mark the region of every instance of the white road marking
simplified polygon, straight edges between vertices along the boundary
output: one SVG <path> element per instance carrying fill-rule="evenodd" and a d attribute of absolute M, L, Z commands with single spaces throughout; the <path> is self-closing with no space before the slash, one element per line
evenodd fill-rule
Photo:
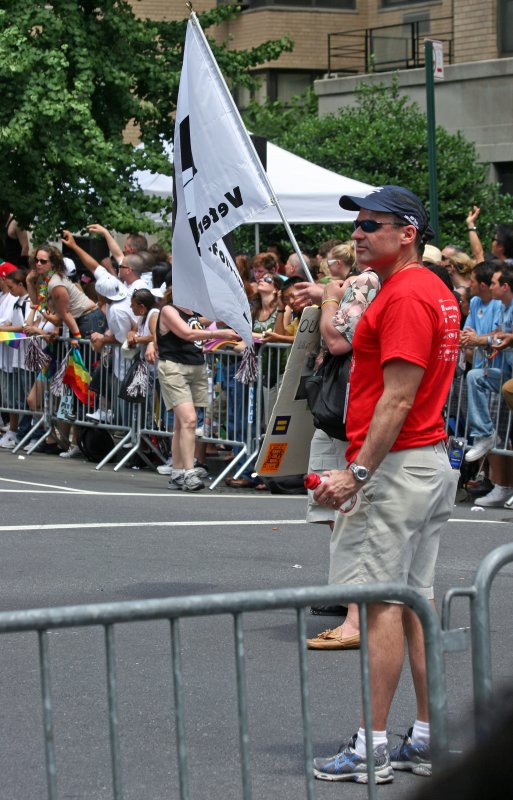
<path fill-rule="evenodd" d="M 28 486 L 37 486 L 52 489 L 59 489 L 63 493 L 67 492 L 72 493 L 88 493 L 83 490 L 62 486 L 58 486 L 50 484 L 31 482 L 24 480 L 8 479 L 10 478 L 0 477 L 0 480 L 5 482 L 10 483 L 22 484 Z M 30 491 L 28 490 L 21 490 L 24 491 Z"/>
<path fill-rule="evenodd" d="M 57 494 L 71 496 L 75 493 L 86 496 L 91 495 L 98 497 L 132 497 L 136 498 L 147 497 L 157 497 L 175 499 L 179 498 L 195 499 L 195 500 L 236 498 L 240 500 L 245 498 L 247 499 L 276 500 L 281 501 L 293 499 L 306 501 L 306 496 L 271 495 L 267 493 L 256 493 L 253 495 L 244 495 L 240 493 L 234 494 L 229 493 L 215 494 L 213 492 L 192 494 L 188 492 L 183 493 L 178 491 L 174 491 L 168 490 L 164 492 L 105 492 L 89 490 L 78 490 L 68 489 L 56 490 L 18 489 L 4 489 L 0 488 L 0 493 L 37 494 Z"/>
<path fill-rule="evenodd" d="M 81 530 L 106 528 L 183 527 L 248 526 L 259 526 L 268 525 L 272 526 L 293 525 L 301 525 L 310 524 L 304 519 L 287 519 L 283 520 L 269 519 L 267 520 L 213 520 L 179 521 L 172 520 L 160 521 L 96 522 L 68 523 L 17 525 L 0 526 L 0 532 L 17 532 L 55 530 Z M 486 520 L 483 524 L 498 525 L 508 525 L 510 521 L 492 520 Z M 451 519 L 448 523 L 469 523 L 468 519 Z"/>
<path fill-rule="evenodd" d="M 271 526 L 290 525 L 302 525 L 307 524 L 305 519 L 297 520 L 276 520 L 271 519 L 267 520 L 226 520 L 204 521 L 170 521 L 112 522 L 74 523 L 64 523 L 48 524 L 0 526 L 0 532 L 16 531 L 21 532 L 32 531 L 85 529 L 144 527 L 202 527 L 225 526 L 244 526 L 267 525 Z"/>

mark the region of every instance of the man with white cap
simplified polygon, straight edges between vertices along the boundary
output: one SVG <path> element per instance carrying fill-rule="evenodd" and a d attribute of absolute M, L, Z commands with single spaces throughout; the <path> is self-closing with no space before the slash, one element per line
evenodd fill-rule
<path fill-rule="evenodd" d="M 339 204 L 345 209 L 359 211 L 352 236 L 360 269 L 372 266 L 382 279 L 382 288 L 359 322 L 353 340 L 353 357 L 346 427 L 349 443 L 346 453 L 347 469 L 330 471 L 314 493 L 315 501 L 338 508 L 358 492 L 362 504 L 352 516 L 337 515 L 331 541 L 330 584 L 396 582 L 412 586 L 433 603 L 433 584 L 440 529 L 450 516 L 456 491 L 458 473 L 452 471 L 446 454 L 444 425 L 441 412 L 451 384 L 458 356 L 460 312 L 453 294 L 420 262 L 425 240 L 434 236 L 425 209 L 417 196 L 401 187 L 386 185 L 363 197 L 342 196 Z M 431 773 L 428 706 L 423 635 L 418 618 L 408 607 L 396 602 L 383 602 L 368 604 L 368 635 L 372 705 L 372 746 L 377 783 L 391 782 L 394 768 L 425 775 Z M 406 636 L 417 701 L 417 719 L 400 746 L 389 752 L 386 729 L 388 715 L 402 669 Z M 323 780 L 368 782 L 365 729 L 361 728 L 336 756 L 314 759 L 314 775 Z"/>
<path fill-rule="evenodd" d="M 90 337 L 91 345 L 96 352 L 100 352 L 105 345 L 112 344 L 122 344 L 126 339 L 129 331 L 136 327 L 136 318 L 131 309 L 129 291 L 125 285 L 101 265 L 88 253 L 79 246 L 69 231 L 64 231 L 62 240 L 78 257 L 85 267 L 94 274 L 96 293 L 105 298 L 106 304 L 105 314 L 108 327 L 104 333 L 92 333 Z M 124 378 L 124 360 L 120 358 L 119 348 L 114 348 L 113 370 L 114 376 L 119 379 Z M 86 416 L 93 421 L 110 421 L 108 413 L 100 410 Z"/>

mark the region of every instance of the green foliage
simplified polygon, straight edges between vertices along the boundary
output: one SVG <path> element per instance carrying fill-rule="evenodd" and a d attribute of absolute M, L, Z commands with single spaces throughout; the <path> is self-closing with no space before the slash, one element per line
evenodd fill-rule
<path fill-rule="evenodd" d="M 273 134 L 273 142 L 317 164 L 340 174 L 375 185 L 389 183 L 406 186 L 419 195 L 429 209 L 429 189 L 426 116 L 417 105 L 400 94 L 396 81 L 390 86 L 360 83 L 355 106 L 343 108 L 337 113 L 318 118 L 307 103 L 302 114 L 290 110 L 278 103 L 268 105 L 257 112 L 251 108 L 253 132 L 262 135 Z M 465 218 L 473 204 L 480 205 L 479 232 L 485 247 L 490 246 L 496 222 L 511 222 L 511 208 L 513 197 L 499 193 L 499 185 L 486 182 L 487 166 L 478 162 L 475 146 L 460 133 L 451 134 L 438 125 L 436 133 L 439 213 L 442 245 L 450 242 L 469 249 Z M 301 246 L 309 247 L 333 236 L 348 237 L 348 226 L 302 226 L 293 230 Z M 273 230 L 269 236 L 275 240 L 279 231 Z M 279 125 L 284 118 L 287 124 Z"/>
<path fill-rule="evenodd" d="M 132 175 L 140 168 L 170 174 L 172 169 L 161 142 L 172 139 L 186 22 L 161 22 L 139 19 L 126 0 L 3 0 L 0 12 L 0 82 L 3 88 L 0 109 L 0 208 L 11 209 L 22 226 L 34 228 L 35 237 L 51 237 L 64 226 L 77 230 L 94 220 L 120 231 L 151 230 L 156 226 L 146 214 L 162 211 L 162 200 L 147 197 L 133 184 Z M 225 76 L 233 84 L 251 85 L 250 67 L 274 59 L 292 46 L 288 39 L 279 39 L 245 51 L 229 51 L 211 42 Z M 204 30 L 238 13 L 238 7 L 222 6 L 198 17 Z M 136 149 L 123 139 L 126 127 L 137 125 L 144 148 Z"/>

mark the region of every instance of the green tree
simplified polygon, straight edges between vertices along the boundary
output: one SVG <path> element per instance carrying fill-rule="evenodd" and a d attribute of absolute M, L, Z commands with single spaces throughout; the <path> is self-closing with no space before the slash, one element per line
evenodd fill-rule
<path fill-rule="evenodd" d="M 162 200 L 146 197 L 133 183 L 133 173 L 140 168 L 170 174 L 171 168 L 162 143 L 171 140 L 187 21 L 159 22 L 138 18 L 126 0 L 4 0 L 0 12 L 0 82 L 3 88 L 0 109 L 0 208 L 12 210 L 21 225 L 34 228 L 36 236 L 54 236 L 63 225 L 76 230 L 95 220 L 121 231 L 153 229 L 148 212 L 162 212 Z M 251 85 L 250 67 L 277 58 L 283 50 L 293 48 L 289 39 L 281 38 L 245 51 L 231 51 L 210 41 L 224 74 L 233 85 Z M 204 30 L 238 13 L 237 7 L 227 5 L 198 16 Z M 126 141 L 125 130 L 132 125 L 137 126 L 144 147 L 137 149 Z"/>
<path fill-rule="evenodd" d="M 357 92 L 356 105 L 319 118 L 310 99 L 302 108 L 299 102 L 291 109 L 275 103 L 259 108 L 253 104 L 247 111 L 247 122 L 255 133 L 272 138 L 275 143 L 317 164 L 340 174 L 375 185 L 390 183 L 406 186 L 419 195 L 429 209 L 429 194 L 426 116 L 417 104 L 400 94 L 396 81 L 391 86 L 360 84 Z M 479 163 L 475 146 L 460 133 L 451 134 L 439 125 L 436 132 L 439 209 L 442 244 L 455 243 L 469 250 L 465 221 L 466 215 L 473 204 L 480 206 L 479 231 L 485 248 L 490 246 L 494 231 L 494 223 L 511 221 L 512 196 L 500 193 L 498 184 L 487 182 L 487 165 Z M 303 247 L 315 246 L 321 241 L 335 235 L 348 236 L 348 226 L 302 226 L 294 233 Z M 279 231 L 275 229 L 265 234 L 277 239 Z M 286 120 L 280 129 L 279 119 Z"/>

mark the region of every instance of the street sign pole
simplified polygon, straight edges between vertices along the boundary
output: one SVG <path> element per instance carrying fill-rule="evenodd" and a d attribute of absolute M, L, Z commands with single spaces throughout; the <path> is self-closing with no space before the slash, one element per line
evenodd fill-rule
<path fill-rule="evenodd" d="M 429 189 L 430 220 L 435 234 L 434 242 L 438 246 L 440 240 L 439 235 L 439 221 L 437 175 L 436 142 L 436 128 L 435 113 L 434 90 L 434 54 L 433 41 L 426 39 L 424 43 L 425 47 L 425 72 L 428 151 Z"/>

